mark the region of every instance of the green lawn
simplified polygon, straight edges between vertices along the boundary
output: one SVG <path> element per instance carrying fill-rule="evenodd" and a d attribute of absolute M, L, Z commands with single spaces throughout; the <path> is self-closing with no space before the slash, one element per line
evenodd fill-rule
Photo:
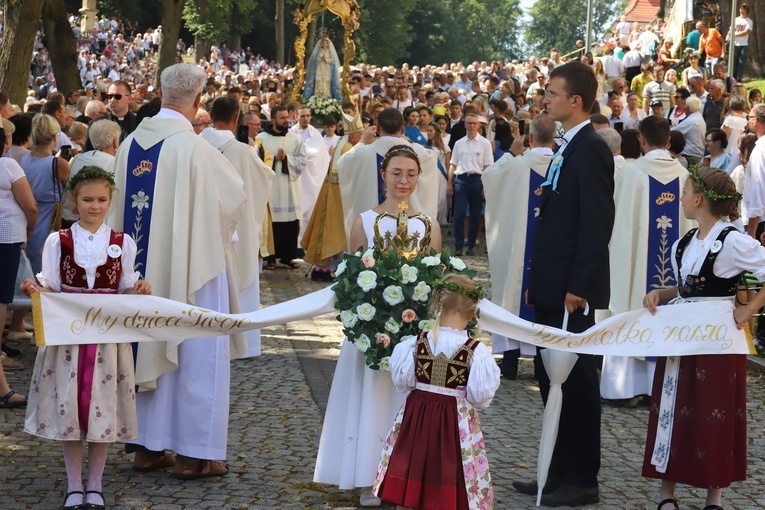
<path fill-rule="evenodd" d="M 757 79 L 745 81 L 744 82 L 745 87 L 749 90 L 756 88 L 761 91 L 765 91 L 765 78 L 761 78 Z"/>

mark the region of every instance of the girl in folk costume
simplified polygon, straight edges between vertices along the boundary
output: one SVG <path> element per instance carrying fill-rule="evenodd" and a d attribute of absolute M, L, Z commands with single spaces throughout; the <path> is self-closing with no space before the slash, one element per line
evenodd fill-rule
<path fill-rule="evenodd" d="M 63 508 L 103 509 L 105 504 L 102 492 L 102 476 L 110 443 L 138 438 L 135 406 L 133 354 L 130 344 L 94 344 L 51 347 L 41 347 L 38 352 L 32 377 L 25 427 L 25 431 L 36 436 L 62 441 L 68 480 L 67 496 Z M 111 174 L 97 167 L 84 167 L 67 185 L 81 219 L 70 228 L 50 234 L 45 243 L 42 258 L 42 272 L 37 275 L 42 287 L 31 279 L 25 279 L 20 288 L 27 296 L 37 292 L 54 292 L 115 294 L 120 293 L 151 294 L 151 286 L 133 269 L 137 247 L 132 239 L 110 229 L 103 222 L 111 201 L 114 180 Z M 88 442 L 88 481 L 84 489 L 82 481 L 82 450 L 84 441 Z"/>
<path fill-rule="evenodd" d="M 361 488 L 360 506 L 378 506 L 382 503 L 372 492 L 380 456 L 386 437 L 403 401 L 403 396 L 396 392 L 390 374 L 367 368 L 364 355 L 349 341 L 344 341 L 333 378 L 325 416 L 313 482 L 337 485 L 342 489 Z M 350 242 L 352 247 L 361 247 L 362 251 L 374 245 L 375 223 L 377 216 L 386 213 L 396 217 L 403 202 L 412 217 L 420 212 L 412 207 L 410 200 L 422 171 L 417 153 L 408 145 L 397 145 L 390 148 L 383 159 L 381 173 L 386 196 L 382 204 L 357 216 L 351 229 Z M 421 247 L 428 253 L 430 249 L 441 250 L 441 235 L 439 225 L 431 220 L 431 241 L 429 247 Z M 412 219 L 408 224 L 408 234 L 423 237 L 428 227 L 424 221 Z M 397 223 L 393 218 L 383 217 L 379 224 L 379 234 L 384 237 L 387 232 L 396 233 Z"/>
<path fill-rule="evenodd" d="M 480 422 L 474 406 L 488 407 L 500 383 L 500 371 L 488 348 L 468 335 L 465 327 L 475 315 L 478 301 L 483 297 L 482 291 L 467 276 L 450 274 L 434 285 L 433 301 L 436 313 L 436 321 L 432 331 L 396 345 L 391 358 L 391 373 L 394 384 L 402 392 L 410 392 L 398 415 L 384 447 L 383 454 L 374 488 L 380 498 L 404 508 L 443 510 L 454 509 L 487 509 L 493 507 L 493 493 Z"/>
<path fill-rule="evenodd" d="M 645 477 L 662 479 L 658 510 L 678 509 L 674 486 L 679 482 L 708 490 L 704 510 L 720 510 L 722 489 L 746 478 L 746 389 L 747 361 L 745 355 L 704 355 L 666 358 L 658 361 L 654 379 L 647 440 L 642 473 Z M 672 261 L 679 286 L 651 291 L 644 297 L 644 305 L 654 314 L 661 302 L 683 302 L 710 299 L 734 299 L 737 282 L 742 272 L 750 270 L 759 281 L 765 280 L 765 248 L 756 240 L 736 229 L 732 222 L 738 218 L 738 203 L 741 199 L 731 178 L 721 169 L 691 167 L 680 199 L 686 217 L 697 221 L 699 226 L 674 243 Z M 756 311 L 765 305 L 765 292 L 759 292 L 747 305 L 735 309 L 734 316 L 739 328 L 743 327 Z M 658 313 L 672 313 L 660 309 Z"/>

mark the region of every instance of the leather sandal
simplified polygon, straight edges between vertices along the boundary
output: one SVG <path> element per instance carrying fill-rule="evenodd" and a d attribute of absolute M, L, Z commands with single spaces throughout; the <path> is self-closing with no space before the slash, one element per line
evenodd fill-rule
<path fill-rule="evenodd" d="M 172 476 L 177 479 L 188 480 L 222 476 L 226 475 L 229 471 L 227 466 L 223 462 L 205 459 L 183 458 L 178 457 L 175 466 Z"/>
<path fill-rule="evenodd" d="M 675 510 L 679 510 L 678 501 L 675 499 L 669 498 L 662 501 L 658 504 L 657 510 L 662 510 L 662 507 L 666 504 L 673 504 Z"/>
<path fill-rule="evenodd" d="M 27 404 L 27 399 L 25 396 L 23 401 L 11 401 L 10 399 L 15 395 L 23 396 L 21 394 L 17 394 L 12 388 L 6 395 L 0 397 L 0 409 L 9 409 L 21 407 L 25 407 Z"/>
<path fill-rule="evenodd" d="M 176 460 L 171 454 L 163 454 L 162 456 L 154 457 L 150 456 L 143 452 L 137 451 L 133 463 L 133 470 L 137 472 L 150 472 L 156 470 L 172 467 L 176 464 Z"/>
<path fill-rule="evenodd" d="M 724 510 L 721 506 L 717 505 L 708 505 L 703 508 L 703 510 Z"/>

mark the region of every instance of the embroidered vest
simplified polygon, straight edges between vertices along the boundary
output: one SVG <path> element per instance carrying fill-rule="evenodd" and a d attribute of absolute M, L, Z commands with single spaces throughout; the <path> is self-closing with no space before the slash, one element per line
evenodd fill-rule
<path fill-rule="evenodd" d="M 418 337 L 415 352 L 415 359 L 416 363 L 415 372 L 417 382 L 437 386 L 454 389 L 467 384 L 472 356 L 475 348 L 480 341 L 469 338 L 454 354 L 451 358 L 447 358 L 443 353 L 433 356 L 425 332 Z"/>
<path fill-rule="evenodd" d="M 104 293 L 117 294 L 122 268 L 122 258 L 107 256 L 106 262 L 97 268 L 93 289 L 88 289 L 86 271 L 75 262 L 73 240 L 71 229 L 59 230 L 59 236 L 61 248 L 60 268 L 62 292 L 73 293 Z M 109 245 L 115 244 L 122 248 L 123 232 L 111 231 Z"/>
<path fill-rule="evenodd" d="M 721 278 L 713 274 L 713 267 L 720 250 L 714 252 L 710 250 L 703 263 L 698 275 L 688 275 L 683 282 L 679 282 L 679 293 L 682 298 L 695 297 L 720 297 L 733 296 L 736 291 L 736 287 L 740 274 L 730 278 Z M 682 264 L 682 254 L 692 238 L 698 229 L 692 229 L 679 241 L 675 255 L 679 273 Z M 735 227 L 725 227 L 715 240 L 723 243 L 730 232 L 734 231 Z"/>

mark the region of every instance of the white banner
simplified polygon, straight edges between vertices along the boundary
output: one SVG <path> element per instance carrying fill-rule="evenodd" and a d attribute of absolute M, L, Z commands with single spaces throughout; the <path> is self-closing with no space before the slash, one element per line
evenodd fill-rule
<path fill-rule="evenodd" d="M 335 311 L 335 294 L 329 287 L 314 293 L 253 312 L 241 314 L 228 314 L 209 310 L 155 296 L 33 293 L 33 303 L 37 345 L 61 345 L 179 340 L 240 332 L 314 317 Z M 621 356 L 657 356 L 711 354 L 752 354 L 755 350 L 746 331 L 737 329 L 733 316 L 733 303 L 729 301 L 707 301 L 660 307 L 654 316 L 644 309 L 632 311 L 610 317 L 582 333 L 577 334 L 523 320 L 489 301 L 480 302 L 480 324 L 484 330 L 542 347 L 579 353 Z"/>

